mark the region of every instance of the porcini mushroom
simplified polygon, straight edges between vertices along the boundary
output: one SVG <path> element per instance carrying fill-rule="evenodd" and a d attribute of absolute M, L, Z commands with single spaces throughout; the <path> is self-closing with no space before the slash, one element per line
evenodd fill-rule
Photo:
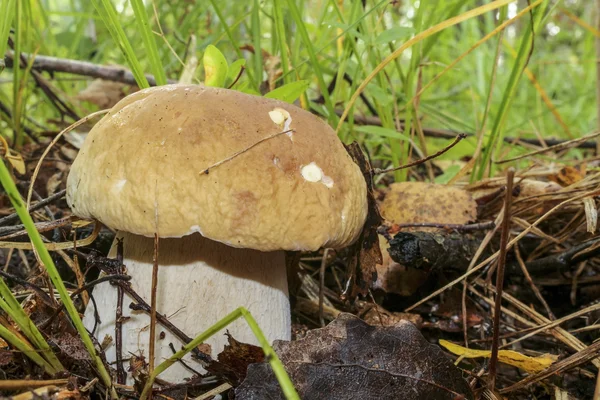
<path fill-rule="evenodd" d="M 367 213 L 366 186 L 362 173 L 346 152 L 333 130 L 316 116 L 290 104 L 229 90 L 189 85 L 168 85 L 139 91 L 123 99 L 90 131 L 71 169 L 67 184 L 67 201 L 74 214 L 82 218 L 95 219 L 116 230 L 124 240 L 124 262 L 134 290 L 150 303 L 154 233 L 160 236 L 157 310 L 189 336 L 196 336 L 238 306 L 245 306 L 253 315 L 269 340 L 290 339 L 290 317 L 284 251 L 313 251 L 322 247 L 341 248 L 353 243 L 359 235 Z M 147 354 L 149 317 L 144 313 L 130 311 L 126 306 L 132 301 L 125 296 L 122 355 Z M 108 283 L 100 283 L 93 290 L 100 318 L 95 334 L 100 341 L 107 335 L 114 336 L 116 289 Z M 156 350 L 156 363 L 172 355 L 169 342 L 179 349 L 182 343 L 163 327 L 158 327 Z M 252 343 L 257 342 L 243 320 L 227 327 L 236 340 Z M 190 373 L 176 364 L 160 376 L 166 380 L 179 381 Z M 219 334 L 209 340 L 213 357 L 222 350 L 226 340 L 225 335 Z M 83 320 L 90 329 L 94 326 L 93 308 L 90 304 Z M 115 361 L 115 347 L 113 343 L 107 350 L 108 361 Z"/>

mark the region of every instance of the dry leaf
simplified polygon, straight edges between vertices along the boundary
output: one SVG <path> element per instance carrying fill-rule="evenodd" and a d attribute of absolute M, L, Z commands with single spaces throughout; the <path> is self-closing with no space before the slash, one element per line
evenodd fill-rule
<path fill-rule="evenodd" d="M 222 352 L 218 354 L 217 361 L 214 361 L 205 368 L 208 372 L 224 378 L 234 386 L 238 385 L 245 379 L 248 366 L 253 363 L 261 363 L 264 359 L 264 352 L 260 347 L 244 343 L 239 342 L 232 337 L 229 333 L 227 333 L 228 343 Z"/>
<path fill-rule="evenodd" d="M 80 338 L 63 331 L 61 331 L 53 338 L 53 342 L 59 347 L 63 355 L 71 359 L 76 360 L 82 360 L 87 361 L 91 360 L 90 356 L 82 342 Z"/>
<path fill-rule="evenodd" d="M 550 354 L 546 354 L 536 357 L 530 357 L 511 350 L 499 350 L 498 357 L 498 361 L 517 367 L 529 373 L 537 373 L 547 368 L 555 362 L 558 358 L 558 356 Z M 452 343 L 445 340 L 440 340 L 439 343 L 449 351 L 457 355 L 467 358 L 477 358 L 481 357 L 488 358 L 492 355 L 490 350 L 483 350 L 469 349 Z"/>
<path fill-rule="evenodd" d="M 57 190 L 59 188 L 63 181 L 63 173 L 60 171 L 56 172 L 56 173 L 49 177 L 46 183 L 46 192 L 48 196 L 53 195 Z"/>
<path fill-rule="evenodd" d="M 470 193 L 462 189 L 451 186 L 418 182 L 393 183 L 381 206 L 382 216 L 389 222 L 396 224 L 420 223 L 465 224 L 476 220 L 477 214 L 477 205 Z"/>
<path fill-rule="evenodd" d="M 585 177 L 585 171 L 581 171 L 577 168 L 570 166 L 564 166 L 558 173 L 554 175 L 550 175 L 548 178 L 564 187 L 569 186 L 581 180 Z"/>
<path fill-rule="evenodd" d="M 351 314 L 344 313 L 326 327 L 308 332 L 305 338 L 292 342 L 275 341 L 274 347 L 302 399 L 307 400 L 317 399 L 338 400 L 359 399 L 363 400 L 378 399 L 473 399 L 473 394 L 461 371 L 445 356 L 439 347 L 429 344 L 412 323 L 403 321 L 392 327 L 371 326 Z M 246 379 L 235 391 L 235 400 L 281 399 L 285 398 L 269 365 L 263 363 L 250 365 Z"/>
<path fill-rule="evenodd" d="M 98 106 L 99 108 L 104 109 L 111 108 L 123 98 L 137 90 L 137 89 L 120 82 L 108 81 L 100 79 L 96 79 L 77 95 L 77 99 L 81 101 L 87 101 Z"/>
<path fill-rule="evenodd" d="M 359 310 L 359 314 L 366 323 L 375 326 L 394 326 L 400 324 L 402 320 L 410 322 L 420 329 L 423 324 L 423 319 L 421 315 L 417 314 L 398 312 L 391 312 L 376 304 L 370 303 L 363 301 L 357 301 L 357 307 Z"/>
<path fill-rule="evenodd" d="M 10 349 L 7 342 L 1 338 L 0 339 L 0 367 L 6 366 L 6 365 L 10 364 L 13 360 L 13 353 Z"/>
<path fill-rule="evenodd" d="M 24 175 L 26 171 L 25 164 L 21 154 L 13 150 L 9 150 L 5 155 L 5 157 L 7 160 L 11 165 L 19 174 Z"/>

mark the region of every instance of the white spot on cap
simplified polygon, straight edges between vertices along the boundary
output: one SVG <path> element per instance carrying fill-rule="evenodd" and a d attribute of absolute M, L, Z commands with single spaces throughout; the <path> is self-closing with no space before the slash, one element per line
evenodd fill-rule
<path fill-rule="evenodd" d="M 327 176 L 323 176 L 322 180 L 321 181 L 323 184 L 329 188 L 332 188 L 334 184 L 333 180 L 331 177 Z"/>
<path fill-rule="evenodd" d="M 269 115 L 272 121 L 277 125 L 282 128 L 283 131 L 290 131 L 286 133 L 291 140 L 293 140 L 293 132 L 291 132 L 291 127 L 292 119 L 290 113 L 286 110 L 282 108 L 276 108 L 269 112 Z"/>
<path fill-rule="evenodd" d="M 161 146 L 165 146 L 164 145 L 166 141 L 166 139 L 165 139 L 161 142 Z"/>
<path fill-rule="evenodd" d="M 123 180 L 119 180 L 114 186 L 114 190 L 117 192 L 120 192 L 123 188 L 125 185 L 127 181 L 126 179 L 121 179 Z"/>
<path fill-rule="evenodd" d="M 331 188 L 334 186 L 334 182 L 332 178 L 324 174 L 323 171 L 314 161 L 309 164 L 301 167 L 301 174 L 306 181 L 312 182 L 317 183 L 315 182 L 320 182 L 326 186 L 326 187 Z"/>
<path fill-rule="evenodd" d="M 279 108 L 269 111 L 269 115 L 271 119 L 274 123 L 278 125 L 282 125 L 284 122 L 286 118 Z"/>
<path fill-rule="evenodd" d="M 315 162 L 311 162 L 310 164 L 306 165 L 301 168 L 301 173 L 304 179 L 310 182 L 320 182 L 323 177 L 323 173 L 321 169 Z"/>

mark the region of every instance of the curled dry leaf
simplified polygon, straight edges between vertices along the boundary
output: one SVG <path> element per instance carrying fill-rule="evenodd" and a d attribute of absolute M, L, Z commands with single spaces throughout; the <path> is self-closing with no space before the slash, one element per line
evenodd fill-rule
<path fill-rule="evenodd" d="M 405 399 L 410 398 L 433 399 L 473 399 L 473 394 L 467 382 L 463 379 L 461 371 L 450 361 L 438 347 L 428 343 L 415 326 L 405 320 L 392 327 L 379 327 L 371 326 L 351 314 L 343 313 L 325 328 L 310 331 L 303 339 L 293 342 L 276 341 L 274 347 L 292 380 L 301 398 L 305 400 L 318 399 L 339 400 L 358 399 Z M 285 399 L 268 364 L 262 363 L 250 365 L 246 379 L 235 391 L 235 400 Z"/>

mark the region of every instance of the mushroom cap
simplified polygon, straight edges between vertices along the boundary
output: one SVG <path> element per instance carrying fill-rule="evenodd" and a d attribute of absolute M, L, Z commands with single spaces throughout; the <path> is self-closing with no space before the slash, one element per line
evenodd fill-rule
<path fill-rule="evenodd" d="M 359 235 L 367 215 L 366 183 L 361 171 L 348 154 L 333 130 L 319 118 L 295 106 L 283 102 L 224 89 L 190 85 L 167 85 L 142 90 L 126 97 L 112 108 L 90 131 L 71 169 L 67 182 L 67 201 L 74 214 L 82 218 L 95 219 L 114 229 L 145 236 L 178 237 L 198 232 L 207 238 L 232 246 L 266 251 L 279 250 L 316 250 L 321 247 L 342 248 L 354 242 Z M 290 128 L 293 132 L 275 135 Z"/>

